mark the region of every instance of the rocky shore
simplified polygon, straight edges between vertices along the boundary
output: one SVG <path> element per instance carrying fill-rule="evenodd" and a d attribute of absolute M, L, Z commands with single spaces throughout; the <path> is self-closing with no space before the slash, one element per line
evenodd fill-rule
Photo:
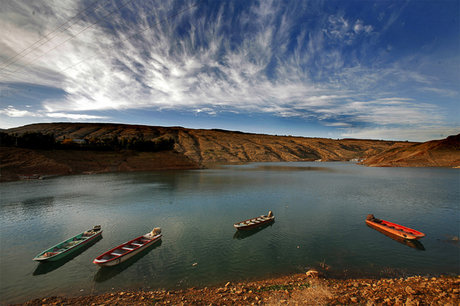
<path fill-rule="evenodd" d="M 31 300 L 21 305 L 163 305 L 283 305 L 352 305 L 356 304 L 363 305 L 460 305 L 460 276 L 452 276 L 430 277 L 416 276 L 404 278 L 362 279 L 326 279 L 319 277 L 319 273 L 315 271 L 310 271 L 305 274 L 298 274 L 253 282 L 227 283 L 220 287 L 191 288 L 180 290 L 126 291 L 75 297 L 50 297 Z"/>

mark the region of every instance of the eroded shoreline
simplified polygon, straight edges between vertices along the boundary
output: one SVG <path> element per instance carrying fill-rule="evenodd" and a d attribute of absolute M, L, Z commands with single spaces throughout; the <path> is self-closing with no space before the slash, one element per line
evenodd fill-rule
<path fill-rule="evenodd" d="M 33 299 L 19 305 L 152 305 L 159 304 L 182 305 L 277 305 L 281 304 L 294 305 L 340 305 L 347 304 L 394 305 L 460 305 L 460 275 L 435 277 L 421 276 L 413 276 L 405 278 L 391 278 L 369 279 L 364 278 L 334 279 L 321 278 L 314 270 L 303 274 L 296 274 L 256 281 L 238 282 L 234 283 L 230 282 L 218 287 L 190 288 L 181 290 L 121 291 L 92 295 L 72 297 L 50 297 Z"/>

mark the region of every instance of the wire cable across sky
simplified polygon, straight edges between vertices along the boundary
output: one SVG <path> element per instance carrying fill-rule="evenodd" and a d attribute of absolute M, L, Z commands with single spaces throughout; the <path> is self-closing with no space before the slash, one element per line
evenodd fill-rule
<path fill-rule="evenodd" d="M 23 67 L 28 64 L 32 64 L 36 62 L 36 61 L 57 48 L 69 41 L 73 39 L 87 30 L 97 24 L 103 21 L 109 16 L 113 14 L 121 9 L 134 0 L 128 0 L 119 7 L 118 7 L 104 16 L 100 19 L 93 23 L 87 26 L 77 33 L 72 35 L 68 38 L 61 42 L 57 45 L 48 50 L 41 54 L 42 55 L 37 56 L 31 60 L 25 62 L 22 67 L 19 67 L 15 70 L 11 72 L 14 73 L 25 68 Z M 8 65 L 4 67 L 3 68 L 3 69 L 7 67 Z"/>
<path fill-rule="evenodd" d="M 0 71 L 4 69 L 13 64 L 19 60 L 23 58 L 49 41 L 56 37 L 56 36 L 60 34 L 55 32 L 63 32 L 73 26 L 77 22 L 70 22 L 72 21 L 76 21 L 78 17 L 79 17 L 85 13 L 90 9 L 96 4 L 98 4 L 98 1 L 94 1 L 91 5 L 80 11 L 74 16 L 63 23 L 59 26 L 30 45 L 14 55 L 14 56 L 9 58 L 4 62 L 4 66 L 0 67 Z M 68 23 L 69 25 L 63 29 L 60 29 L 67 25 Z M 97 10 L 98 8 L 94 9 Z"/>

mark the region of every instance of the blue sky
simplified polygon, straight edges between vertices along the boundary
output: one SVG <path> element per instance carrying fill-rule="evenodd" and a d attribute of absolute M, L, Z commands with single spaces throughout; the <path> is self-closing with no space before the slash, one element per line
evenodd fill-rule
<path fill-rule="evenodd" d="M 217 128 L 269 134 L 337 138 L 347 137 L 423 141 L 442 138 L 460 132 L 460 0 L 374 1 L 213 1 L 108 0 L 94 1 L 19 1 L 3 1 L 0 10 L 0 129 L 39 122 L 108 122 L 200 128 Z"/>

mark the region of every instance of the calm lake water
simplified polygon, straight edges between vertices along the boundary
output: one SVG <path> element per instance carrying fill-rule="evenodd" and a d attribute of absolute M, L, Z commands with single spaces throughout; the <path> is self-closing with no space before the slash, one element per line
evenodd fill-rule
<path fill-rule="evenodd" d="M 124 173 L 60 177 L 37 181 L 25 181 L 0 184 L 1 211 L 0 294 L 2 303 L 21 302 L 31 298 L 59 295 L 75 295 L 106 292 L 114 290 L 197 287 L 224 284 L 228 281 L 247 280 L 304 271 L 323 262 L 330 266 L 328 274 L 332 276 L 396 276 L 418 274 L 460 274 L 460 245 L 453 237 L 459 237 L 460 170 L 456 169 L 416 168 L 369 168 L 349 163 L 256 163 L 205 170 L 137 173 Z M 115 246 L 149 231 L 156 226 L 162 227 L 163 241 L 120 266 L 101 268 L 91 263 L 95 257 Z M 102 226 L 103 238 L 71 259 L 51 264 L 38 264 L 31 259 L 41 251 L 97 224 Z M 394 240 L 366 226 L 364 219 L 369 214 L 423 231 L 427 236 L 411 247 Z M 232 225 L 238 221 L 266 213 L 272 209 L 277 222 L 261 230 L 238 235 Z"/>

